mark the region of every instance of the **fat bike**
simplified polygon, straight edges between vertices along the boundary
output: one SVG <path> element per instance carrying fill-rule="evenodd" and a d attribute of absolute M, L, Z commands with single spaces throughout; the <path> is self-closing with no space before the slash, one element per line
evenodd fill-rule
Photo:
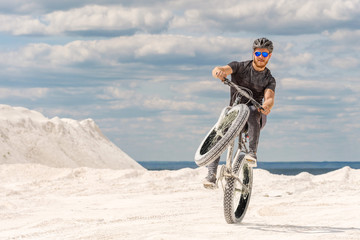
<path fill-rule="evenodd" d="M 220 181 L 224 194 L 223 206 L 224 208 L 224 216 L 227 223 L 237 223 L 241 222 L 245 215 L 249 204 L 252 190 L 253 176 L 253 165 L 245 159 L 245 155 L 249 152 L 248 144 L 247 123 L 250 111 L 246 104 L 240 104 L 241 97 L 246 97 L 257 109 L 264 109 L 257 101 L 253 99 L 251 91 L 242 88 L 225 78 L 224 83 L 236 89 L 238 93 L 233 105 L 223 109 L 217 122 L 211 129 L 201 143 L 196 152 L 195 157 L 195 161 L 198 166 L 206 166 L 215 160 L 227 149 L 227 153 L 226 164 L 221 166 L 217 179 L 216 186 L 218 186 Z"/>

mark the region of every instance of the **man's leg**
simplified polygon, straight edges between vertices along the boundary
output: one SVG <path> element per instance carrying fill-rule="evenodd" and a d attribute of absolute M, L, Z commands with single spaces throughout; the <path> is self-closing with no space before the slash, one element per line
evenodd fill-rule
<path fill-rule="evenodd" d="M 256 154 L 258 146 L 259 139 L 260 133 L 260 125 L 261 113 L 254 106 L 250 106 L 249 108 L 250 110 L 250 114 L 247 122 L 248 126 L 249 144 L 249 151 L 250 151 L 247 157 L 248 161 L 252 161 L 254 162 L 254 166 L 256 166 L 257 157 Z"/>
<path fill-rule="evenodd" d="M 208 174 L 206 178 L 204 179 L 203 184 L 205 188 L 215 188 L 216 186 L 216 180 L 217 170 L 220 159 L 220 157 L 218 157 L 218 158 L 207 166 L 208 170 Z"/>

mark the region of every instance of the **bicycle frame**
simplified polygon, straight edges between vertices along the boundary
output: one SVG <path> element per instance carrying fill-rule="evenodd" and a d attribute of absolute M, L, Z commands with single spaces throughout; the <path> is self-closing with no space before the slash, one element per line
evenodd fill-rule
<path fill-rule="evenodd" d="M 248 188 L 237 175 L 234 174 L 232 169 L 233 161 L 239 158 L 241 153 L 242 152 L 246 153 L 245 154 L 249 152 L 247 144 L 247 133 L 242 131 L 241 133 L 240 131 L 239 137 L 238 148 L 234 157 L 233 157 L 235 141 L 234 139 L 228 146 L 227 153 L 226 164 L 222 166 L 220 172 L 219 177 L 217 181 L 217 186 L 219 181 L 221 182 L 223 190 L 225 189 L 222 179 L 229 177 L 235 178 L 242 186 L 242 190 L 244 188 L 246 193 L 250 193 Z"/>
<path fill-rule="evenodd" d="M 242 186 L 246 191 L 248 194 L 249 190 L 246 184 L 245 186 L 239 177 L 234 174 L 233 173 L 232 164 L 233 166 L 233 161 L 239 158 L 241 154 L 239 153 L 244 152 L 246 155 L 249 151 L 247 144 L 247 132 L 241 131 L 239 135 L 239 137 L 238 148 L 234 157 L 235 158 L 231 157 L 233 156 L 235 140 L 231 141 L 228 147 L 227 152 L 226 164 L 222 166 L 221 170 L 220 171 L 220 175 L 217 181 L 217 185 L 218 185 L 218 181 L 221 181 L 223 189 L 224 191 L 224 186 L 222 180 L 225 177 L 232 177 L 236 179 Z M 234 88 L 243 96 L 249 99 L 255 107 L 261 110 L 265 109 L 254 99 L 245 91 L 235 84 L 228 79 L 226 77 L 223 82 L 227 85 Z M 239 98 L 237 98 L 234 102 L 233 106 L 239 104 Z"/>
<path fill-rule="evenodd" d="M 250 200 L 252 190 L 253 174 L 253 165 L 246 155 L 249 153 L 249 145 L 246 125 L 251 111 L 247 105 L 249 102 L 257 108 L 263 110 L 262 106 L 252 98 L 252 92 L 248 89 L 239 87 L 234 83 L 225 78 L 223 82 L 236 90 L 240 94 L 235 94 L 236 98 L 231 107 L 225 107 L 221 113 L 217 123 L 211 129 L 203 140 L 196 152 L 195 157 L 195 161 L 198 166 L 206 166 L 214 161 L 227 149 L 226 164 L 221 166 L 219 175 L 215 184 L 212 182 L 204 182 L 204 188 L 210 188 L 218 187 L 220 180 L 224 193 L 224 215 L 227 223 L 232 223 L 241 222 L 246 213 Z M 242 97 L 246 97 L 249 101 L 243 105 Z M 238 136 L 238 143 L 236 147 L 235 143 Z"/>

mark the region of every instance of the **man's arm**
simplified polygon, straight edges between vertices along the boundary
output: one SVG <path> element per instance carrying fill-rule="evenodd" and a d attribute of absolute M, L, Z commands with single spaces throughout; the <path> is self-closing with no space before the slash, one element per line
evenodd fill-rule
<path fill-rule="evenodd" d="M 222 81 L 224 81 L 224 78 L 228 77 L 226 76 L 228 75 L 233 73 L 233 72 L 232 68 L 228 65 L 224 66 L 219 66 L 215 67 L 212 71 L 212 75 L 214 78 L 218 78 Z"/>
<path fill-rule="evenodd" d="M 274 105 L 275 93 L 274 91 L 268 88 L 266 89 L 265 90 L 264 97 L 264 101 L 262 105 L 262 107 L 265 109 L 260 111 L 266 115 L 268 115 L 270 113 L 271 109 Z"/>

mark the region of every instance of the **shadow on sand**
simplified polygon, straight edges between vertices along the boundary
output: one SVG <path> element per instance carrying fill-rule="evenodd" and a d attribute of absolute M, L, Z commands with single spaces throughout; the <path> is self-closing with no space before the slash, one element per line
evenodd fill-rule
<path fill-rule="evenodd" d="M 261 231 L 266 231 L 288 233 L 306 233 L 310 234 L 323 233 L 333 233 L 350 232 L 348 231 L 355 232 L 360 231 L 360 228 L 349 227 L 349 228 L 334 227 L 322 226 L 310 226 L 288 225 L 280 225 L 258 224 L 249 224 L 243 223 L 240 225 L 242 225 L 250 229 L 253 229 Z"/>

